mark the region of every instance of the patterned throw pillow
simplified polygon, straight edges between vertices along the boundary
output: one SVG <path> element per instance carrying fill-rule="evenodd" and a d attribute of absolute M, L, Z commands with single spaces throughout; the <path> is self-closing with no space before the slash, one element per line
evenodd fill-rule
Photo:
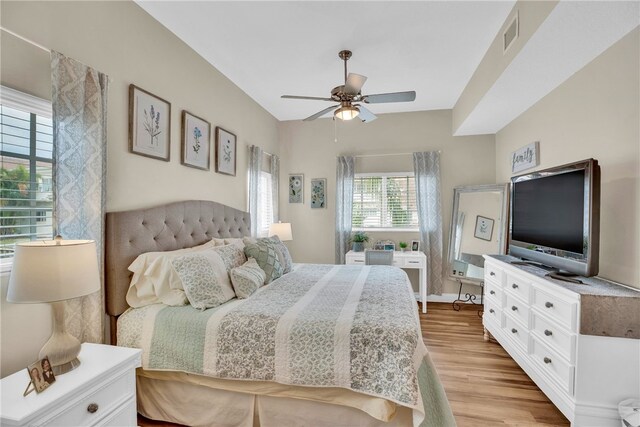
<path fill-rule="evenodd" d="M 235 296 L 224 262 L 218 254 L 212 250 L 207 253 L 197 253 L 189 254 L 176 258 L 172 261 L 172 265 L 181 280 L 184 291 L 191 305 L 198 310 L 202 310 L 218 306 L 231 299 Z"/>
<path fill-rule="evenodd" d="M 236 244 L 228 244 L 223 246 L 217 246 L 211 249 L 218 253 L 222 259 L 227 270 L 227 272 L 236 267 L 243 265 L 247 260 L 242 248 L 241 248 Z"/>
<path fill-rule="evenodd" d="M 293 262 L 290 254 L 287 248 L 277 235 L 275 235 L 269 238 L 274 241 L 276 245 L 277 250 L 281 253 L 280 261 L 283 266 L 283 274 L 291 272 L 293 267 Z"/>
<path fill-rule="evenodd" d="M 235 268 L 231 270 L 230 275 L 234 290 L 238 298 L 247 298 L 263 285 L 266 279 L 266 274 L 260 267 L 254 258 L 249 258 L 249 260 L 241 266 Z"/>
<path fill-rule="evenodd" d="M 279 252 L 277 251 L 275 242 L 269 239 L 259 239 L 254 243 L 249 243 L 245 239 L 245 247 L 244 251 L 247 257 L 251 257 L 255 259 L 260 267 L 266 274 L 266 279 L 265 283 L 269 283 L 283 275 L 283 267 L 279 258 Z"/>

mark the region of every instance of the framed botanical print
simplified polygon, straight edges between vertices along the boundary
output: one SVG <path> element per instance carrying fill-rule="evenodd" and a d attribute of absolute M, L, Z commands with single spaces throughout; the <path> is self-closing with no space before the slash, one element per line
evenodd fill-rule
<path fill-rule="evenodd" d="M 204 170 L 210 170 L 210 131 L 211 127 L 210 123 L 184 110 L 183 109 L 182 116 L 181 160 L 183 165 Z"/>
<path fill-rule="evenodd" d="M 289 203 L 303 203 L 304 178 L 304 174 L 290 174 L 289 177 L 288 185 Z"/>
<path fill-rule="evenodd" d="M 154 95 L 132 84 L 129 87 L 129 149 L 131 153 L 166 161 L 170 161 L 171 104 L 165 100 Z"/>
<path fill-rule="evenodd" d="M 215 150 L 216 172 L 233 176 L 236 176 L 236 136 L 220 127 L 216 127 L 216 145 Z"/>
<path fill-rule="evenodd" d="M 311 179 L 311 208 L 313 209 L 326 208 L 326 179 L 322 178 Z"/>

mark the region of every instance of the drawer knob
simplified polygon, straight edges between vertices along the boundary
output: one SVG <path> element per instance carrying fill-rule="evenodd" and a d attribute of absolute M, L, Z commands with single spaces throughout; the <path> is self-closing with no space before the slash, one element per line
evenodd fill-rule
<path fill-rule="evenodd" d="M 490 274 L 490 276 L 495 276 L 495 272 L 491 271 Z"/>
<path fill-rule="evenodd" d="M 491 295 L 495 295 L 495 291 L 491 290 L 490 293 Z"/>
<path fill-rule="evenodd" d="M 97 403 L 92 403 L 88 405 L 87 410 L 88 412 L 93 414 L 94 413 L 98 411 L 99 407 Z"/>
<path fill-rule="evenodd" d="M 546 302 L 545 305 L 546 308 L 551 308 L 553 307 L 553 303 L 549 302 Z"/>
<path fill-rule="evenodd" d="M 518 332 L 517 329 L 513 328 L 512 327 L 511 332 L 515 334 L 516 333 Z"/>
<path fill-rule="evenodd" d="M 549 358 L 547 357 L 543 357 L 545 358 L 543 359 L 545 364 L 549 364 L 553 361 Z"/>
<path fill-rule="evenodd" d="M 518 309 L 518 307 L 517 306 L 513 306 L 511 307 L 512 311 L 517 311 Z"/>
<path fill-rule="evenodd" d="M 545 330 L 544 333 L 546 336 L 550 336 L 552 335 L 552 331 L 548 330 Z"/>
<path fill-rule="evenodd" d="M 517 289 L 518 287 L 519 286 L 515 283 L 513 283 L 512 286 L 513 289 Z"/>
<path fill-rule="evenodd" d="M 493 314 L 494 313 L 495 313 L 494 309 L 490 309 L 489 312 Z"/>

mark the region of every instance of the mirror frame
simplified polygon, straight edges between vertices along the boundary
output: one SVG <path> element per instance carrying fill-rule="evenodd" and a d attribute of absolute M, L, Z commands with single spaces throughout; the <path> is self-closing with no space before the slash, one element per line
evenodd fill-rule
<path fill-rule="evenodd" d="M 450 232 L 447 265 L 447 278 L 465 283 L 480 285 L 484 280 L 477 279 L 473 278 L 456 276 L 452 274 L 454 255 L 457 223 L 460 195 L 466 193 L 493 192 L 498 192 L 502 193 L 502 202 L 501 211 L 502 225 L 496 231 L 498 233 L 499 250 L 498 254 L 506 254 L 509 219 L 508 215 L 509 197 L 509 184 L 505 183 L 503 184 L 467 185 L 454 187 L 454 196 L 452 213 L 450 227 Z"/>

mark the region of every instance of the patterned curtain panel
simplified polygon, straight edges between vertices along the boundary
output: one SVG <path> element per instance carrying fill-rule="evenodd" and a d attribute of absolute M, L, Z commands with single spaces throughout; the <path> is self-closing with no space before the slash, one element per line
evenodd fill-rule
<path fill-rule="evenodd" d="M 426 255 L 427 261 L 427 284 L 429 294 L 441 295 L 443 283 L 442 273 L 443 251 L 442 211 L 441 196 L 440 157 L 438 152 L 417 152 L 413 154 L 416 189 L 416 196 L 422 249 Z"/>
<path fill-rule="evenodd" d="M 278 156 L 271 154 L 271 165 L 270 172 L 271 170 L 272 202 L 272 211 L 273 215 L 272 222 L 276 224 L 279 220 L 279 176 L 280 164 Z"/>
<path fill-rule="evenodd" d="M 337 160 L 336 179 L 336 220 L 335 243 L 335 260 L 336 264 L 345 264 L 346 258 L 346 254 L 349 249 L 349 241 L 352 228 L 353 187 L 354 183 L 355 165 L 355 157 L 338 156 Z"/>
<path fill-rule="evenodd" d="M 51 51 L 54 164 L 54 224 L 57 233 L 66 239 L 90 239 L 96 241 L 101 277 L 104 278 L 103 254 L 104 242 L 105 189 L 106 181 L 107 101 L 108 79 L 106 75 L 61 54 Z M 103 341 L 103 321 L 104 317 L 103 290 L 87 296 L 67 301 L 65 316 L 67 330 L 81 341 L 99 343 Z"/>
<path fill-rule="evenodd" d="M 250 223 L 252 237 L 257 237 L 258 229 L 258 199 L 260 188 L 260 176 L 262 168 L 262 159 L 263 153 L 260 147 L 253 145 L 249 147 L 250 152 L 249 157 L 249 209 L 251 224 Z"/>

